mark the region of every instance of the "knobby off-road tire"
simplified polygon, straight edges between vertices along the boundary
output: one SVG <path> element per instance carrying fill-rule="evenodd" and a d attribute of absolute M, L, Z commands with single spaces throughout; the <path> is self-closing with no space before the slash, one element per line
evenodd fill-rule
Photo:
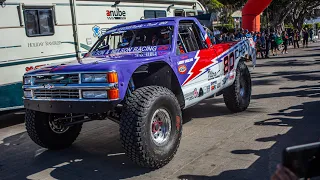
<path fill-rule="evenodd" d="M 223 95 L 225 104 L 229 110 L 236 113 L 239 112 L 245 111 L 248 107 L 250 103 L 252 89 L 251 76 L 248 68 L 244 62 L 240 61 L 238 64 L 236 71 L 236 75 L 234 83 L 229 87 L 225 89 Z"/>
<path fill-rule="evenodd" d="M 82 126 L 82 124 L 78 124 L 70 127 L 64 132 L 58 133 L 54 132 L 50 126 L 49 122 L 50 114 L 26 109 L 25 116 L 25 123 L 27 131 L 28 134 L 33 141 L 40 146 L 50 149 L 55 150 L 63 149 L 69 147 L 76 139 L 80 133 Z"/>
<path fill-rule="evenodd" d="M 152 168 L 158 168 L 162 167 L 172 160 L 179 146 L 182 133 L 182 113 L 177 99 L 173 93 L 167 88 L 156 86 L 146 86 L 148 87 L 143 87 L 136 90 L 127 99 L 120 117 L 120 139 L 127 155 L 133 162 L 143 167 Z M 162 123 L 162 125 L 167 124 L 167 128 L 161 127 L 163 131 L 170 129 L 171 126 L 170 134 L 166 136 L 167 138 L 160 142 L 162 136 L 157 136 L 156 128 L 158 123 L 157 119 L 166 119 L 160 117 L 166 117 L 169 116 L 167 123 Z"/>

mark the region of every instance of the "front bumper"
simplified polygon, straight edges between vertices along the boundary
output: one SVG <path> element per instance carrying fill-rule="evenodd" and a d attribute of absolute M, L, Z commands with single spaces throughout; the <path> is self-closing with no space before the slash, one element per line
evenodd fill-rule
<path fill-rule="evenodd" d="M 115 102 L 93 101 L 51 101 L 31 100 L 25 99 L 24 102 L 24 107 L 27 109 L 43 112 L 50 113 L 65 113 L 63 114 L 70 113 L 102 113 L 112 109 L 119 103 Z"/>

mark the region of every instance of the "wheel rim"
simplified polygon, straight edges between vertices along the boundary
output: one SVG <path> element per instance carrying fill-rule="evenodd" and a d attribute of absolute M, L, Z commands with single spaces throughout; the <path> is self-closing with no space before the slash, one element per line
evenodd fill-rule
<path fill-rule="evenodd" d="M 66 132 L 69 128 L 70 127 L 67 127 L 63 126 L 63 123 L 56 121 L 55 122 L 55 117 L 50 115 L 49 120 L 49 126 L 52 131 L 58 134 L 61 134 Z"/>
<path fill-rule="evenodd" d="M 169 138 L 171 131 L 171 119 L 169 114 L 167 110 L 163 109 L 159 109 L 155 111 L 152 117 L 152 120 L 150 128 L 151 133 L 151 137 L 155 144 L 160 145 L 164 144 Z"/>

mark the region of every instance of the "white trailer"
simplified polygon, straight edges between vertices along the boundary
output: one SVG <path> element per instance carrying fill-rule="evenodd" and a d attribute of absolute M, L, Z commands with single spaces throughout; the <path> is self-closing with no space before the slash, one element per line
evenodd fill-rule
<path fill-rule="evenodd" d="M 191 16 L 206 13 L 205 9 L 197 0 L 123 0 L 119 1 L 103 0 L 44 0 L 40 1 L 34 0 L 0 0 L 0 111 L 23 107 L 22 96 L 22 77 L 25 72 L 39 67 L 43 65 L 54 63 L 59 63 L 77 58 L 78 59 L 89 50 L 96 40 L 109 28 L 116 25 L 137 20 L 151 18 L 175 16 Z"/>

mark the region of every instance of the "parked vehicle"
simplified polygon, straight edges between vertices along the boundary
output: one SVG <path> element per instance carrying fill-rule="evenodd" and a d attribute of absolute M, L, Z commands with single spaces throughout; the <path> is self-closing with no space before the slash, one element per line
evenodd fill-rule
<path fill-rule="evenodd" d="M 23 0 L 0 0 L 0 52 L 1 56 L 0 61 L 0 111 L 16 108 L 23 108 L 23 103 L 22 99 L 23 93 L 21 90 L 22 82 L 21 76 L 27 71 L 52 63 L 59 63 L 75 59 L 80 59 L 84 53 L 88 52 L 95 41 L 105 33 L 107 29 L 116 25 L 144 19 L 161 17 L 182 16 L 192 16 L 206 12 L 205 8 L 196 0 L 168 0 L 156 1 L 152 0 L 134 1 L 94 0 L 56 0 L 52 1 L 48 0 L 37 1 Z"/>
<path fill-rule="evenodd" d="M 252 38 L 236 42 L 213 45 L 207 35 L 206 31 L 197 19 L 192 17 L 169 17 L 133 22 L 116 26 L 108 30 L 94 45 L 81 61 L 72 61 L 61 64 L 47 66 L 27 72 L 24 76 L 24 105 L 26 109 L 26 126 L 28 134 L 34 142 L 43 147 L 51 149 L 61 149 L 70 146 L 78 136 L 84 122 L 99 119 L 109 119 L 120 123 L 120 135 L 122 143 L 127 155 L 137 164 L 145 167 L 160 168 L 169 162 L 177 151 L 181 138 L 183 122 L 182 110 L 197 104 L 207 98 L 222 94 L 226 105 L 232 112 L 240 112 L 246 110 L 249 105 L 251 97 L 251 79 L 250 72 L 245 62 L 251 61 L 255 64 L 256 55 Z"/>

